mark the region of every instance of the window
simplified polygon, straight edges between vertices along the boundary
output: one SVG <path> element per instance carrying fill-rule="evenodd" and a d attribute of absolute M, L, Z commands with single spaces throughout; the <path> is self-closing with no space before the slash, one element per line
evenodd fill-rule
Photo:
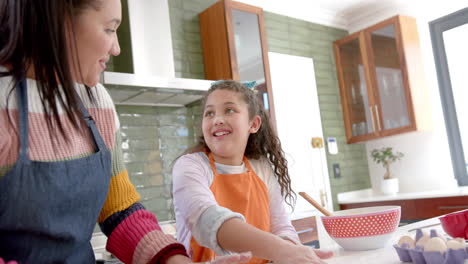
<path fill-rule="evenodd" d="M 466 62 L 468 62 L 468 7 L 459 11 L 430 22 L 430 29 L 440 92 L 449 141 L 452 160 L 455 175 L 460 186 L 464 185 L 468 185 L 468 177 L 467 173 L 468 161 L 465 157 L 468 157 L 468 118 L 463 114 L 468 112 L 468 91 L 467 87 L 468 79 L 466 72 Z"/>

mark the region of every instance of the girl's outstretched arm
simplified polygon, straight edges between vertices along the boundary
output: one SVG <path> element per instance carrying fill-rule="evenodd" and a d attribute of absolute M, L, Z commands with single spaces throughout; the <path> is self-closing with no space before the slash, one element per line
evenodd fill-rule
<path fill-rule="evenodd" d="M 295 263 L 308 264 L 319 264 L 326 263 L 321 259 L 329 258 L 334 254 L 331 252 L 318 250 L 314 250 L 313 248 L 301 245 L 295 245 L 275 235 L 258 229 L 248 224 L 237 218 L 233 218 L 223 223 L 219 229 L 217 235 L 218 243 L 223 249 L 236 252 L 240 252 L 251 251 L 253 256 L 265 259 L 272 261 L 276 264 L 291 264 Z"/>

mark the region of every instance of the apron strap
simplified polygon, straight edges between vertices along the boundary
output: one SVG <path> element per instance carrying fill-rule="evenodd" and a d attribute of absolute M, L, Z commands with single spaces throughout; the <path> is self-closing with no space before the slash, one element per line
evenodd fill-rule
<path fill-rule="evenodd" d="M 95 121 L 86 108 L 77 93 L 74 93 L 77 97 L 79 104 L 80 109 L 84 120 L 91 131 L 94 141 L 96 148 L 100 151 L 106 150 L 107 148 L 97 128 Z"/>
<path fill-rule="evenodd" d="M 28 129 L 29 126 L 28 121 L 28 106 L 27 87 L 26 80 L 23 76 L 16 85 L 17 96 L 18 100 L 19 127 L 20 135 L 20 147 L 18 157 L 18 161 L 26 162 L 29 161 L 28 150 L 29 152 Z"/>

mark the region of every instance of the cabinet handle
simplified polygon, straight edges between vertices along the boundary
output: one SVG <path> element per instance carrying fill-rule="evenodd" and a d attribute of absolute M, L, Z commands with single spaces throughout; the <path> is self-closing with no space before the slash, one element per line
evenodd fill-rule
<path fill-rule="evenodd" d="M 374 105 L 376 115 L 377 119 L 378 130 L 380 131 L 381 130 L 380 119 L 378 110 L 378 106 L 376 105 Z"/>
<path fill-rule="evenodd" d="M 298 234 L 300 234 L 308 232 L 314 231 L 314 228 L 309 228 L 295 232 Z"/>
<path fill-rule="evenodd" d="M 320 198 L 322 207 L 326 207 L 326 203 L 327 203 L 326 199 L 326 197 L 327 199 L 326 194 L 323 189 L 320 189 Z"/>
<path fill-rule="evenodd" d="M 373 131 L 376 132 L 375 122 L 374 119 L 374 115 L 372 106 L 369 106 L 370 111 L 371 115 L 371 119 L 373 128 Z"/>

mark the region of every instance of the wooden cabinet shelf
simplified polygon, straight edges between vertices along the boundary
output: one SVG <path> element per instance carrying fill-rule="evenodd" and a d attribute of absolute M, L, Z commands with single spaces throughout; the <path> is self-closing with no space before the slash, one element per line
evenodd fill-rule
<path fill-rule="evenodd" d="M 348 143 L 360 142 L 412 131 L 432 129 L 430 103 L 424 77 L 416 22 L 414 18 L 403 16 L 396 16 L 334 42 L 334 48 L 340 89 L 341 101 L 343 108 L 346 133 Z"/>

